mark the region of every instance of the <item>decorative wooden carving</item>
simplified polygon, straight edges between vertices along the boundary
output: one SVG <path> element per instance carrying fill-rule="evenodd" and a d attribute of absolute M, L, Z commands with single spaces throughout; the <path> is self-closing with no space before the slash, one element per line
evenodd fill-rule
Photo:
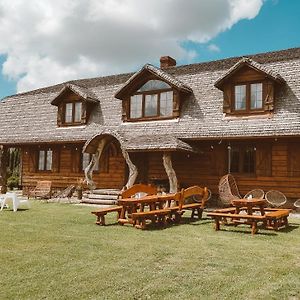
<path fill-rule="evenodd" d="M 3 146 L 1 150 L 0 148 L 0 174 L 2 179 L 1 192 L 3 194 L 7 192 L 7 171 L 9 160 L 8 148 Z"/>
<path fill-rule="evenodd" d="M 92 156 L 91 162 L 89 164 L 85 169 L 84 171 L 85 173 L 85 181 L 90 189 L 93 190 L 96 188 L 95 184 L 92 178 L 93 172 L 95 168 L 97 163 L 99 160 L 105 146 L 106 142 L 106 140 L 105 139 L 101 139 L 99 143 L 98 147 L 96 151 Z"/>
<path fill-rule="evenodd" d="M 138 170 L 136 166 L 133 163 L 130 158 L 129 154 L 126 150 L 122 149 L 122 153 L 128 166 L 129 170 L 129 174 L 127 184 L 126 182 L 125 188 L 127 189 L 133 186 L 136 180 L 138 174 Z"/>
<path fill-rule="evenodd" d="M 177 189 L 178 183 L 175 171 L 172 165 L 171 154 L 167 152 L 164 152 L 163 157 L 163 164 L 166 172 L 168 176 L 170 188 L 169 192 L 172 193 L 176 193 L 177 191 Z"/>

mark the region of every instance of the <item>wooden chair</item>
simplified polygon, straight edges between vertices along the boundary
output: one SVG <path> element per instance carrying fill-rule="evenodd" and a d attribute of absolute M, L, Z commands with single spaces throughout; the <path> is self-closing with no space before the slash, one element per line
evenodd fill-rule
<path fill-rule="evenodd" d="M 202 188 L 198 186 L 193 186 L 188 188 L 181 191 L 181 198 L 179 202 L 179 211 L 186 210 L 192 210 L 191 218 L 194 218 L 196 214 L 200 220 L 202 217 L 203 209 L 204 209 L 209 198 L 209 193 L 207 188 L 206 187 Z M 192 196 L 196 196 L 197 198 L 200 197 L 198 201 L 197 202 L 185 204 L 185 200 L 191 197 Z"/>
<path fill-rule="evenodd" d="M 227 174 L 220 179 L 219 184 L 219 195 L 221 202 L 225 205 L 230 205 L 232 200 L 237 199 L 241 199 L 240 193 L 239 192 L 238 187 L 234 178 L 231 174 Z"/>
<path fill-rule="evenodd" d="M 248 197 L 258 199 L 263 199 L 265 194 L 263 190 L 261 189 L 254 189 L 250 191 L 242 198 L 246 199 L 250 198 Z"/>
<path fill-rule="evenodd" d="M 50 181 L 38 181 L 36 186 L 33 190 L 29 191 L 28 195 L 28 199 L 29 197 L 38 198 L 36 197 L 43 198 L 50 198 L 51 196 L 51 192 L 52 182 Z"/>
<path fill-rule="evenodd" d="M 157 189 L 155 186 L 142 184 L 136 184 L 121 193 L 121 198 L 129 198 L 137 196 L 139 196 L 139 193 L 143 193 L 143 197 L 145 195 L 153 195 L 157 194 Z"/>
<path fill-rule="evenodd" d="M 286 197 L 282 192 L 274 190 L 271 190 L 267 192 L 265 196 L 267 202 L 273 206 L 274 207 L 279 207 L 283 205 L 287 202 L 287 198 Z"/>

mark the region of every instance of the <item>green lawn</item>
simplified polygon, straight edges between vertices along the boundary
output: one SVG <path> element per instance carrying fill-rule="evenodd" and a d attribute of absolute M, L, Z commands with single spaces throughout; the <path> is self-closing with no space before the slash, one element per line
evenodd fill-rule
<path fill-rule="evenodd" d="M 91 208 L 64 204 L 54 204 L 34 202 L 30 210 L 14 212 L 7 210 L 0 213 L 1 242 L 0 263 L 0 299 L 300 299 L 300 219 L 290 219 L 291 229 L 278 232 L 260 230 L 259 234 L 252 236 L 249 228 L 237 227 L 223 227 L 221 231 L 215 232 L 211 221 L 205 218 L 199 221 L 173 226 L 163 230 L 138 230 L 130 226 L 115 225 L 115 213 L 107 217 L 108 226 L 103 227 L 94 225 L 95 217 L 90 214 Z"/>

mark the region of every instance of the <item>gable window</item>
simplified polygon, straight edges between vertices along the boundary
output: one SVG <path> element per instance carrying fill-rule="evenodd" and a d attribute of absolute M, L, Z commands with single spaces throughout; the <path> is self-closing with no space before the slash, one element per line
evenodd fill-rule
<path fill-rule="evenodd" d="M 263 84 L 261 83 L 246 83 L 248 84 L 243 84 L 235 85 L 234 88 L 234 110 L 237 111 L 243 111 L 245 112 L 255 110 L 262 110 L 263 108 Z"/>
<path fill-rule="evenodd" d="M 67 124 L 81 123 L 82 109 L 82 102 L 68 102 L 70 103 L 65 103 L 64 112 L 64 123 Z"/>
<path fill-rule="evenodd" d="M 38 155 L 38 170 L 41 171 L 51 171 L 52 169 L 52 159 L 53 155 L 52 150 L 39 150 Z"/>
<path fill-rule="evenodd" d="M 159 80 L 150 80 L 144 84 L 134 95 L 130 97 L 130 119 L 153 118 L 167 118 L 173 116 L 173 92 L 172 88 L 168 84 L 163 81 Z"/>
<path fill-rule="evenodd" d="M 230 150 L 230 172 L 234 173 L 243 174 L 254 174 L 256 170 L 255 165 L 255 147 L 251 146 L 241 145 L 235 145 L 237 146 L 232 146 Z"/>

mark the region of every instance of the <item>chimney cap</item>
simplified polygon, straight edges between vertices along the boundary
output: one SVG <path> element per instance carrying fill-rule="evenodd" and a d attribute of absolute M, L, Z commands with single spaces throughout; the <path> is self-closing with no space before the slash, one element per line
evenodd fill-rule
<path fill-rule="evenodd" d="M 160 58 L 160 68 L 162 69 L 174 66 L 176 66 L 176 60 L 173 58 L 169 56 L 163 56 L 161 57 Z"/>

